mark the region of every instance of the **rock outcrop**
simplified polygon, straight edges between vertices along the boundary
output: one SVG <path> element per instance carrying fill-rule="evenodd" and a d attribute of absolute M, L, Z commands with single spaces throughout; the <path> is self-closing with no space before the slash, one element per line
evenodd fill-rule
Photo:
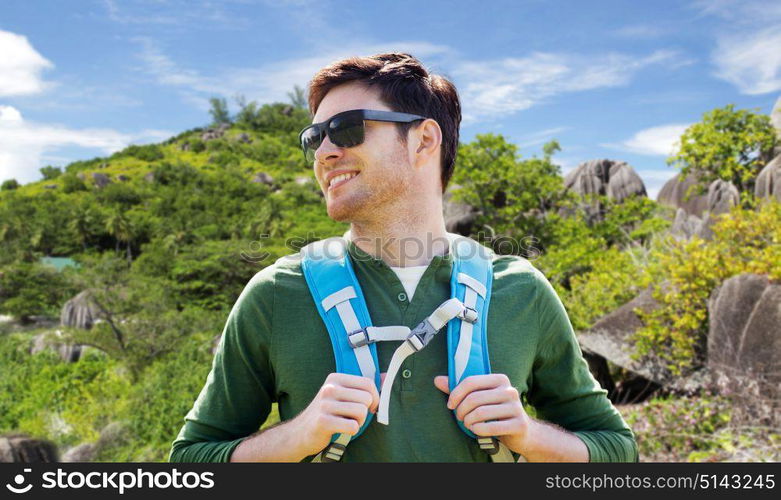
<path fill-rule="evenodd" d="M 445 192 L 443 196 L 443 213 L 447 232 L 456 233 L 465 236 L 469 236 L 473 230 L 478 214 L 478 210 L 466 203 L 453 201 L 453 193 L 461 186 L 451 185 Z"/>
<path fill-rule="evenodd" d="M 258 172 L 251 180 L 251 182 L 265 184 L 269 186 L 273 186 L 274 180 L 272 176 L 265 172 Z"/>
<path fill-rule="evenodd" d="M 50 350 L 56 353 L 64 362 L 75 362 L 80 359 L 82 352 L 83 346 L 66 342 L 60 330 L 52 332 L 40 334 L 34 337 L 32 345 L 30 349 L 30 354 L 37 354 L 46 350 Z"/>
<path fill-rule="evenodd" d="M 94 184 L 97 188 L 103 188 L 112 182 L 107 174 L 100 173 L 94 172 L 96 173 L 92 173 L 92 177 Z"/>
<path fill-rule="evenodd" d="M 37 439 L 21 434 L 11 434 L 9 435 L 0 436 L 0 463 L 49 463 L 58 461 L 58 454 L 56 446 L 52 443 L 48 441 Z"/>
<path fill-rule="evenodd" d="M 781 155 L 781 97 L 779 97 L 776 102 L 770 116 L 772 124 L 776 130 L 777 135 L 779 139 L 778 143 L 776 146 L 774 153 L 775 156 Z"/>
<path fill-rule="evenodd" d="M 671 383 L 671 377 L 661 364 L 657 365 L 647 362 L 633 359 L 634 345 L 632 337 L 643 324 L 634 309 L 639 309 L 647 313 L 658 308 L 660 304 L 652 297 L 652 288 L 647 288 L 636 297 L 600 319 L 587 331 L 580 334 L 578 339 L 584 352 L 598 355 L 623 368 L 659 385 Z"/>
<path fill-rule="evenodd" d="M 698 194 L 693 187 L 699 180 L 697 174 L 691 174 L 685 177 L 677 174 L 663 185 L 657 197 L 657 202 L 677 209 L 680 208 L 684 210 L 686 214 L 695 216 L 702 218 L 704 212 L 708 210 L 708 199 L 707 194 Z"/>
<path fill-rule="evenodd" d="M 698 195 L 693 189 L 687 200 L 686 194 L 697 182 L 698 177 L 694 174 L 681 179 L 680 174 L 666 182 L 657 198 L 657 202 L 676 208 L 676 214 L 669 232 L 679 238 L 687 239 L 695 235 L 704 239 L 709 239 L 713 237 L 712 226 L 716 219 L 714 216 L 729 212 L 731 208 L 739 203 L 740 197 L 737 189 L 732 183 L 718 179 L 711 182 L 706 193 Z"/>
<path fill-rule="evenodd" d="M 77 445 L 70 448 L 64 453 L 61 459 L 62 462 L 68 462 L 72 463 L 77 462 L 91 462 L 95 460 L 97 450 L 95 443 L 83 443 L 78 445 Z"/>
<path fill-rule="evenodd" d="M 61 312 L 60 321 L 61 326 L 81 328 L 82 329 L 90 329 L 100 316 L 100 310 L 91 299 L 90 294 L 88 290 L 84 290 L 77 295 L 66 302 L 63 307 Z"/>
<path fill-rule="evenodd" d="M 761 170 L 755 182 L 755 195 L 758 199 L 767 198 L 774 198 L 781 202 L 781 153 L 780 153 Z"/>
<path fill-rule="evenodd" d="M 602 195 L 615 200 L 620 201 L 634 195 L 647 196 L 646 188 L 642 180 L 632 167 L 625 162 L 606 159 L 585 161 L 565 176 L 564 181 L 565 188 L 581 195 Z"/>
<path fill-rule="evenodd" d="M 205 142 L 223 137 L 224 133 L 230 128 L 230 124 L 223 123 L 214 128 L 209 128 L 202 133 L 200 139 Z"/>
<path fill-rule="evenodd" d="M 767 276 L 747 273 L 731 277 L 713 292 L 709 301 L 709 324 L 707 365 L 720 391 L 726 394 L 738 394 L 754 402 L 763 401 L 769 403 L 763 407 L 776 420 L 781 420 L 777 410 L 781 407 L 781 285 L 772 283 Z"/>

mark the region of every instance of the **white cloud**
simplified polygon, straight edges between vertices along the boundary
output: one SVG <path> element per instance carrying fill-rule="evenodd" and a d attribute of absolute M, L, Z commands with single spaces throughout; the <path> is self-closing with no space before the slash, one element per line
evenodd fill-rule
<path fill-rule="evenodd" d="M 242 94 L 250 101 L 255 100 L 262 103 L 288 100 L 287 93 L 291 91 L 295 85 L 304 86 L 319 69 L 332 62 L 347 57 L 393 51 L 403 51 L 413 53 L 422 58 L 446 53 L 450 50 L 446 47 L 425 42 L 403 41 L 378 44 L 359 44 L 344 46 L 329 52 L 325 52 L 318 56 L 294 59 L 266 64 L 253 68 L 226 68 L 213 75 L 206 75 L 179 65 L 163 52 L 155 42 L 148 38 L 137 38 L 136 42 L 140 43 L 142 48 L 139 56 L 145 64 L 145 69 L 161 84 L 180 88 L 186 100 L 206 106 L 206 99 L 211 96 L 221 96 L 231 98 L 238 94 Z"/>
<path fill-rule="evenodd" d="M 781 90 L 781 24 L 743 35 L 732 35 L 721 38 L 713 55 L 713 61 L 717 68 L 716 76 L 729 82 L 736 86 L 742 93 L 752 95 L 769 93 Z"/>
<path fill-rule="evenodd" d="M 781 1 L 769 2 L 765 0 L 696 0 L 692 6 L 699 10 L 701 16 L 711 16 L 719 19 L 721 23 L 717 28 L 716 46 L 711 55 L 711 61 L 715 67 L 714 75 L 736 86 L 741 93 L 751 95 L 763 94 L 781 90 Z"/>
<path fill-rule="evenodd" d="M 601 145 L 606 147 L 643 155 L 660 156 L 667 156 L 673 154 L 677 143 L 683 133 L 691 124 L 668 124 L 640 130 L 630 138 L 620 143 L 616 144 L 610 143 Z"/>
<path fill-rule="evenodd" d="M 467 123 L 524 110 L 557 94 L 626 85 L 639 70 L 655 64 L 666 64 L 669 68 L 691 63 L 682 59 L 675 51 L 660 50 L 643 57 L 620 54 L 612 54 L 591 58 L 549 53 L 536 53 L 524 58 L 509 58 L 492 61 L 471 61 L 456 57 L 455 51 L 450 47 L 417 41 L 403 41 L 369 44 L 357 43 L 315 56 L 270 63 L 254 68 L 226 68 L 208 76 L 180 65 L 167 56 L 154 41 L 148 38 L 137 38 L 142 48 L 139 56 L 145 64 L 145 69 L 161 84 L 179 88 L 186 100 L 207 108 L 207 96 L 221 96 L 231 98 L 238 94 L 259 102 L 288 101 L 287 94 L 295 85 L 304 86 L 317 70 L 334 61 L 350 56 L 395 51 L 412 53 L 426 62 L 434 72 L 447 74 L 452 77 L 459 89 L 463 105 L 464 122 Z"/>
<path fill-rule="evenodd" d="M 503 115 L 523 110 L 561 93 L 575 92 L 626 85 L 637 71 L 654 64 L 680 65 L 682 61 L 674 51 L 659 50 L 643 58 L 621 54 L 611 54 L 592 58 L 560 54 L 536 52 L 525 58 L 508 58 L 490 61 L 469 61 L 458 64 L 453 72 L 462 97 L 465 123 L 492 116 Z"/>
<path fill-rule="evenodd" d="M 0 75 L 0 97 L 36 94 L 46 89 L 49 84 L 41 79 L 41 73 L 45 70 L 53 67 L 53 64 L 35 50 L 25 36 L 6 31 L 0 30 Z"/>
<path fill-rule="evenodd" d="M 556 127 L 535 132 L 519 137 L 516 142 L 523 152 L 524 149 L 529 148 L 536 145 L 543 144 L 555 138 L 559 134 L 571 129 L 571 127 L 564 126 L 560 127 Z"/>
<path fill-rule="evenodd" d="M 158 130 L 146 130 L 136 134 L 127 134 L 108 129 L 89 128 L 85 129 L 73 129 L 58 125 L 44 124 L 25 121 L 19 111 L 13 107 L 0 105 L 0 180 L 14 178 L 22 184 L 40 178 L 39 168 L 43 166 L 45 160 L 51 159 L 51 153 L 65 147 L 76 146 L 95 150 L 100 153 L 107 154 L 121 149 L 134 142 L 147 142 L 151 140 L 159 140 L 172 136 L 169 132 Z"/>

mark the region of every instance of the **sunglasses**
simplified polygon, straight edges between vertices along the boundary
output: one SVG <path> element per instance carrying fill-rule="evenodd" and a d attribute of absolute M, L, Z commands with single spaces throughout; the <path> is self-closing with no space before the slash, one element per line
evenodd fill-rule
<path fill-rule="evenodd" d="M 307 162 L 314 163 L 315 153 L 322 143 L 326 135 L 335 146 L 347 148 L 357 146 L 363 143 L 365 139 L 365 120 L 401 123 L 409 123 L 419 120 L 425 120 L 426 118 L 418 115 L 389 111 L 358 109 L 339 113 L 323 122 L 313 124 L 303 129 L 299 135 L 300 144 Z"/>

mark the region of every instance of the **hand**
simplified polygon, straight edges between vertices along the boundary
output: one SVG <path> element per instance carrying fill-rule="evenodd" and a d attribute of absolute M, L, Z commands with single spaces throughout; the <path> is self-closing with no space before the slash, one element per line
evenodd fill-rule
<path fill-rule="evenodd" d="M 479 436 L 495 436 L 511 450 L 517 453 L 523 454 L 526 438 L 532 421 L 523 408 L 518 391 L 511 385 L 507 376 L 503 374 L 489 374 L 468 377 L 460 382 L 452 392 L 448 391 L 448 376 L 437 376 L 434 380 L 435 386 L 446 394 L 450 394 L 447 405 L 449 409 L 455 409 L 457 418 L 463 422 L 466 428 Z"/>
<path fill-rule="evenodd" d="M 306 409 L 294 419 L 295 425 L 298 430 L 297 434 L 301 439 L 301 450 L 306 456 L 320 453 L 331 441 L 332 434 L 343 433 L 355 436 L 366 419 L 368 411 L 376 412 L 379 404 L 379 394 L 373 381 L 365 377 L 336 373 L 330 373 L 316 396 Z"/>

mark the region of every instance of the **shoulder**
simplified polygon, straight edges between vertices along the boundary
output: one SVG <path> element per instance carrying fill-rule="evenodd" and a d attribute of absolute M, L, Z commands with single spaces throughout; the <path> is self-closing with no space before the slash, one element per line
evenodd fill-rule
<path fill-rule="evenodd" d="M 541 282 L 547 282 L 543 274 L 527 259 L 519 256 L 511 255 L 493 255 L 493 268 L 495 284 L 500 281 L 503 285 L 518 286 L 533 286 Z"/>
<path fill-rule="evenodd" d="M 269 303 L 273 298 L 274 294 L 289 288 L 291 282 L 303 281 L 303 276 L 301 270 L 299 254 L 291 254 L 279 258 L 274 263 L 270 264 L 256 273 L 247 283 L 239 298 L 239 302 L 256 302 Z"/>

